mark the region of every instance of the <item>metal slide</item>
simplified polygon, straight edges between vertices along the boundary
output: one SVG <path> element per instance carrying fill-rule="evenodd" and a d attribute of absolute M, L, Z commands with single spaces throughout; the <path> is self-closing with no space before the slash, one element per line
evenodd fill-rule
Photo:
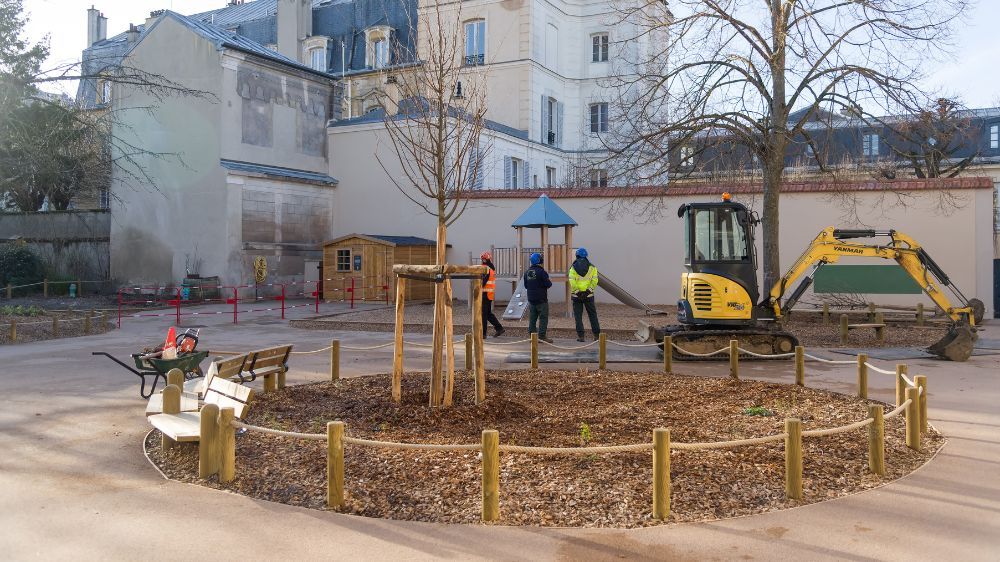
<path fill-rule="evenodd" d="M 528 305 L 526 290 L 524 286 L 524 280 L 522 275 L 501 317 L 504 320 L 519 320 L 523 318 L 526 309 Z"/>
<path fill-rule="evenodd" d="M 603 289 L 613 297 L 629 307 L 645 311 L 647 315 L 656 314 L 666 314 L 665 312 L 653 309 L 640 301 L 621 287 L 615 283 L 603 273 L 598 273 L 598 286 Z"/>

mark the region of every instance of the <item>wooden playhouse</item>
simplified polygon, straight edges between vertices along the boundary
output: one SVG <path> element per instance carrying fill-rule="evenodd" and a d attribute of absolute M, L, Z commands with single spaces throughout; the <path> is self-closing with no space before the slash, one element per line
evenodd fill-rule
<path fill-rule="evenodd" d="M 354 233 L 328 241 L 323 244 L 323 299 L 329 301 L 350 300 L 350 288 L 355 286 L 355 301 L 386 301 L 387 291 L 389 303 L 394 299 L 395 283 L 392 270 L 393 264 L 420 265 L 434 265 L 436 244 L 434 240 L 410 236 L 397 236 L 362 234 Z M 406 284 L 406 300 L 432 300 L 434 292 L 434 284 L 429 282 L 413 281 Z"/>

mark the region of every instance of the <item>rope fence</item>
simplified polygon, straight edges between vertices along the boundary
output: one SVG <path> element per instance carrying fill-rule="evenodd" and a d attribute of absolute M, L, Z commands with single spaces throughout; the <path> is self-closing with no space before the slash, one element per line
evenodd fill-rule
<path fill-rule="evenodd" d="M 100 333 L 104 331 L 108 324 L 107 314 L 103 312 L 99 314 L 95 314 L 85 310 L 81 316 L 67 317 L 53 316 L 50 320 L 46 320 L 30 322 L 23 322 L 16 319 L 11 319 L 5 326 L 7 333 L 7 341 L 15 344 L 18 340 L 18 330 L 25 327 L 46 325 L 51 327 L 51 333 L 54 338 L 59 337 L 61 326 L 68 323 L 83 323 L 82 327 L 83 335 L 90 335 L 93 331 L 93 325 L 96 321 Z M 0 326 L 0 331 L 4 328 Z"/>

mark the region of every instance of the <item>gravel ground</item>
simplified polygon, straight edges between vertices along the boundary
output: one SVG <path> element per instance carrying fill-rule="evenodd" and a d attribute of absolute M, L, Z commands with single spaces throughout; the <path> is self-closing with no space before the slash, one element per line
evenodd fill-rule
<path fill-rule="evenodd" d="M 478 443 L 482 429 L 499 429 L 501 443 L 566 447 L 649 442 L 653 426 L 669 427 L 673 442 L 717 441 L 782 433 L 784 417 L 801 417 L 805 429 L 828 428 L 864 419 L 869 401 L 824 391 L 752 381 L 608 371 L 511 371 L 488 373 L 490 398 L 483 405 L 471 405 L 472 381 L 463 373 L 456 385 L 456 406 L 443 411 L 426 408 L 426 373 L 404 376 L 402 405 L 391 403 L 387 374 L 291 387 L 259 397 L 248 416 L 249 423 L 287 430 L 322 434 L 327 420 L 343 419 L 349 436 L 381 440 L 432 443 Z M 781 443 L 708 451 L 676 451 L 671 455 L 672 497 L 670 522 L 706 521 L 794 507 L 876 487 L 911 472 L 931 458 L 945 441 L 936 431 L 924 437 L 922 453 L 905 448 L 902 416 L 886 421 L 886 477 L 876 477 L 867 471 L 867 429 L 804 441 L 804 500 L 786 500 L 784 492 L 784 455 Z M 650 518 L 652 468 L 650 452 L 562 456 L 501 453 L 501 525 L 604 527 L 636 527 L 660 524 Z M 480 518 L 480 467 L 477 453 L 393 451 L 348 445 L 345 458 L 346 513 L 380 518 L 475 524 Z M 325 509 L 326 444 L 247 432 L 237 438 L 237 479 L 224 485 L 197 479 L 197 446 L 189 444 L 163 452 L 159 447 L 159 434 L 153 431 L 146 444 L 153 461 L 171 478 L 308 508 Z M 764 407 L 771 416 L 748 415 L 746 408 Z"/>
<path fill-rule="evenodd" d="M 918 327 L 911 323 L 890 323 L 886 330 L 884 344 L 878 344 L 873 329 L 855 329 L 850 331 L 848 345 L 852 347 L 925 347 L 938 340 L 946 333 L 946 328 L 939 324 L 930 324 L 924 327 Z M 612 332 L 611 339 L 625 339 L 640 327 L 640 319 L 652 325 L 676 324 L 676 305 L 650 305 L 653 309 L 662 311 L 668 314 L 648 316 L 642 311 L 619 304 L 608 304 L 602 303 L 597 306 L 602 330 Z M 796 335 L 805 347 L 840 347 L 839 319 L 833 319 L 830 324 L 824 325 L 820 314 L 806 313 L 794 313 L 786 323 L 786 330 Z M 356 324 L 370 331 L 392 331 L 395 320 L 393 307 L 352 312 L 326 317 L 325 321 L 336 324 Z M 417 324 L 430 326 L 433 318 L 433 304 L 412 304 L 406 306 L 405 319 L 407 325 Z M 561 303 L 551 303 L 550 308 L 549 330 L 574 330 L 574 319 L 559 314 L 563 309 Z M 463 304 L 454 307 L 454 320 L 456 327 L 471 325 L 471 318 L 468 306 Z M 523 328 L 509 331 L 511 337 L 522 337 L 527 325 L 527 314 L 524 319 L 519 321 L 500 320 L 506 328 Z M 865 310 L 849 316 L 851 323 L 867 323 Z M 500 315 L 506 303 L 498 302 L 495 306 L 496 314 Z M 584 318 L 584 324 L 589 338 L 589 322 Z"/>

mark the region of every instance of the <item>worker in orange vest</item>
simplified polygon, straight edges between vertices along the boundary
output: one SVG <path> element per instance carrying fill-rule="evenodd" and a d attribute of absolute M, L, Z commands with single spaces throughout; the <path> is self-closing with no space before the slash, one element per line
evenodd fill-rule
<path fill-rule="evenodd" d="M 505 331 L 500 322 L 493 312 L 493 302 L 495 297 L 496 275 L 496 270 L 492 260 L 491 252 L 486 251 L 481 254 L 481 260 L 482 264 L 488 267 L 488 272 L 482 276 L 483 289 L 482 308 L 482 313 L 483 337 L 485 338 L 487 334 L 487 323 L 492 324 L 495 330 L 494 337 L 500 337 Z"/>

